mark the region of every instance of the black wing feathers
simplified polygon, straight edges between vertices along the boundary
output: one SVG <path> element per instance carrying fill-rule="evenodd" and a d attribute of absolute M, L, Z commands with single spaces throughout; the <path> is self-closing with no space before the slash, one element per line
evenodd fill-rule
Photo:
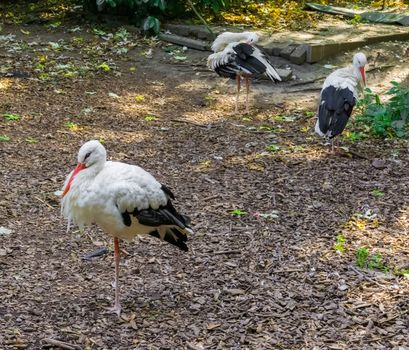
<path fill-rule="evenodd" d="M 241 43 L 233 47 L 233 49 L 237 55 L 235 60 L 238 65 L 248 71 L 255 75 L 259 74 L 263 74 L 266 70 L 266 66 L 256 58 L 252 55 L 255 49 L 250 45 L 245 43 Z"/>
<path fill-rule="evenodd" d="M 133 212 L 128 212 L 128 211 L 121 213 L 124 225 L 130 227 L 132 223 L 131 215 L 136 218 L 140 224 L 158 229 L 161 226 L 167 226 L 165 234 L 163 238 L 166 241 L 176 246 L 185 251 L 189 250 L 186 245 L 187 238 L 186 234 L 180 231 L 179 229 L 191 228 L 191 223 L 190 218 L 177 212 L 170 199 L 169 199 L 167 204 L 156 209 L 149 208 L 147 209 L 139 210 L 135 208 Z M 167 186 L 162 185 L 162 189 L 170 198 L 174 198 L 173 194 Z M 161 238 L 158 231 L 156 230 L 148 234 L 154 237 Z"/>
<path fill-rule="evenodd" d="M 166 233 L 164 237 L 164 240 L 169 243 L 176 246 L 182 250 L 184 251 L 188 251 L 188 248 L 185 242 L 187 241 L 187 236 L 183 234 L 176 229 L 171 229 L 166 232 Z M 148 234 L 152 236 L 160 239 L 160 236 L 158 231 L 154 231 Z"/>
<path fill-rule="evenodd" d="M 250 45 L 245 43 L 239 43 L 239 44 L 233 47 L 233 49 L 236 53 L 238 57 L 244 60 L 245 60 L 250 57 L 253 53 L 254 52 L 254 48 Z"/>
<path fill-rule="evenodd" d="M 352 91 L 346 88 L 344 89 L 337 89 L 333 86 L 329 86 L 323 90 L 321 94 L 321 102 L 318 115 L 319 121 L 319 127 L 322 133 L 330 132 L 330 139 L 340 134 L 345 128 L 356 102 L 355 98 Z"/>
<path fill-rule="evenodd" d="M 216 73 L 224 77 L 228 77 L 234 79 L 238 73 L 246 73 L 250 75 L 260 75 L 266 72 L 266 66 L 255 57 L 253 55 L 255 48 L 249 44 L 243 43 L 239 43 L 233 47 L 234 54 L 230 52 L 228 62 L 219 66 L 215 68 Z"/>
<path fill-rule="evenodd" d="M 166 186 L 162 184 L 161 186 L 162 186 L 161 188 L 163 192 L 165 192 L 168 196 L 169 197 L 173 200 L 175 199 L 175 197 L 172 191 Z"/>

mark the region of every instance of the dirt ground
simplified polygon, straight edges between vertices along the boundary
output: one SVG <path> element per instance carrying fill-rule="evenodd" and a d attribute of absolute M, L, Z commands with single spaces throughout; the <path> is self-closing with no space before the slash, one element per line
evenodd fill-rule
<path fill-rule="evenodd" d="M 0 33 L 0 114 L 20 115 L 19 121 L 0 116 L 0 226 L 12 231 L 0 233 L 0 349 L 58 349 L 48 339 L 63 341 L 66 349 L 310 349 L 409 350 L 409 278 L 396 272 L 409 267 L 408 215 L 409 163 L 407 140 L 366 139 L 355 142 L 343 137 L 339 142 L 350 149 L 333 156 L 313 131 L 315 106 L 321 80 L 305 82 L 327 74 L 335 67 L 325 68 L 324 64 L 343 66 L 351 61 L 351 53 L 317 65 L 292 66 L 297 79 L 277 85 L 263 82 L 254 83 L 250 115 L 234 114 L 234 85 L 205 69 L 206 53 L 182 49 L 119 30 L 96 31 L 86 26 L 7 26 Z M 195 234 L 189 237 L 189 253 L 183 253 L 163 242 L 144 237 L 122 244 L 121 284 L 123 312 L 121 320 L 105 310 L 113 303 L 113 252 L 85 262 L 82 257 L 100 247 L 111 247 L 112 240 L 94 226 L 82 234 L 75 230 L 66 233 L 66 223 L 60 218 L 59 200 L 53 193 L 61 188 L 65 177 L 75 165 L 79 145 L 90 139 L 103 139 L 109 158 L 143 166 L 177 194 L 176 207 L 193 218 Z M 371 60 L 367 81 L 378 93 L 386 90 L 391 79 L 406 79 L 405 42 L 363 48 Z M 358 248 L 367 247 L 371 255 L 378 254 L 391 272 L 357 267 L 355 255 Z M 238 209 L 246 213 L 236 218 L 231 212 Z M 284 69 L 288 62 L 274 61 Z"/>

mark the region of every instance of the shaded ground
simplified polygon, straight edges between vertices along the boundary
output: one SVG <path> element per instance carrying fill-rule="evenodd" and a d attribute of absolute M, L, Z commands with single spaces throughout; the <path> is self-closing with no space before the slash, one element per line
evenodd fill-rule
<path fill-rule="evenodd" d="M 6 349 L 38 349 L 48 347 L 44 338 L 60 339 L 79 349 L 407 349 L 409 279 L 397 273 L 408 268 L 408 145 L 406 141 L 368 140 L 352 143 L 347 138 L 341 141 L 355 153 L 331 156 L 313 133 L 315 102 L 320 82 L 312 83 L 311 90 L 289 94 L 300 86 L 257 84 L 250 116 L 233 115 L 233 86 L 206 71 L 204 54 L 166 46 L 119 31 L 114 36 L 84 28 L 46 28 L 32 26 L 21 28 L 6 26 L 1 35 L 16 34 L 0 40 L 0 113 L 20 115 L 18 122 L 0 118 L 0 135 L 10 138 L 0 143 L 0 225 L 13 230 L 11 234 L 0 236 L 0 347 Z M 113 263 L 112 254 L 85 263 L 80 257 L 100 246 L 110 246 L 110 239 L 94 227 L 85 233 L 68 232 L 59 215 L 59 203 L 53 192 L 61 188 L 65 175 L 75 166 L 78 147 L 91 137 L 104 140 L 110 158 L 143 166 L 177 193 L 177 207 L 191 215 L 196 234 L 190 239 L 190 253 L 184 254 L 161 242 L 143 237 L 131 244 L 123 243 L 122 277 L 124 317 L 120 320 L 105 311 L 113 303 Z M 358 268 L 355 262 L 355 250 L 364 246 L 381 255 L 383 263 L 396 274 Z M 404 75 L 405 66 L 381 69 L 375 90 L 382 91 L 391 76 Z M 322 66 L 305 66 L 295 73 L 305 80 L 318 72 L 329 74 Z M 337 234 L 345 238 L 342 255 L 334 249 Z M 371 165 L 375 157 L 386 161 L 383 170 Z M 401 45 L 394 51 L 389 47 L 374 47 L 379 51 L 402 53 Z M 230 212 L 236 208 L 248 213 L 240 218 L 233 217 Z M 341 65 L 350 60 L 349 55 L 330 62 Z M 380 54 L 381 59 L 399 62 L 393 57 Z"/>

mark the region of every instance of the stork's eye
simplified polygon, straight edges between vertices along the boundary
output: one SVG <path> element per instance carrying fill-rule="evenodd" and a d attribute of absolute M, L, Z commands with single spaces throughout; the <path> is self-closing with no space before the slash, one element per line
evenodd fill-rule
<path fill-rule="evenodd" d="M 89 152 L 85 155 L 84 160 L 85 161 L 91 154 L 91 152 Z"/>

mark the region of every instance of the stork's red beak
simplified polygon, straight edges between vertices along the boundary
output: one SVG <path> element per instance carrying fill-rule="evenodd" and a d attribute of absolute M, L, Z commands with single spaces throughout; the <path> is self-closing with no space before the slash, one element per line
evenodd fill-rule
<path fill-rule="evenodd" d="M 86 165 L 83 163 L 78 163 L 77 167 L 73 170 L 71 177 L 70 177 L 66 186 L 63 192 L 62 196 L 63 198 L 68 191 L 69 191 L 71 183 L 76 175 L 78 174 L 78 172 L 86 168 Z"/>
<path fill-rule="evenodd" d="M 364 67 L 360 67 L 360 71 L 361 73 L 362 79 L 364 86 L 366 86 L 365 75 L 365 71 Z"/>

